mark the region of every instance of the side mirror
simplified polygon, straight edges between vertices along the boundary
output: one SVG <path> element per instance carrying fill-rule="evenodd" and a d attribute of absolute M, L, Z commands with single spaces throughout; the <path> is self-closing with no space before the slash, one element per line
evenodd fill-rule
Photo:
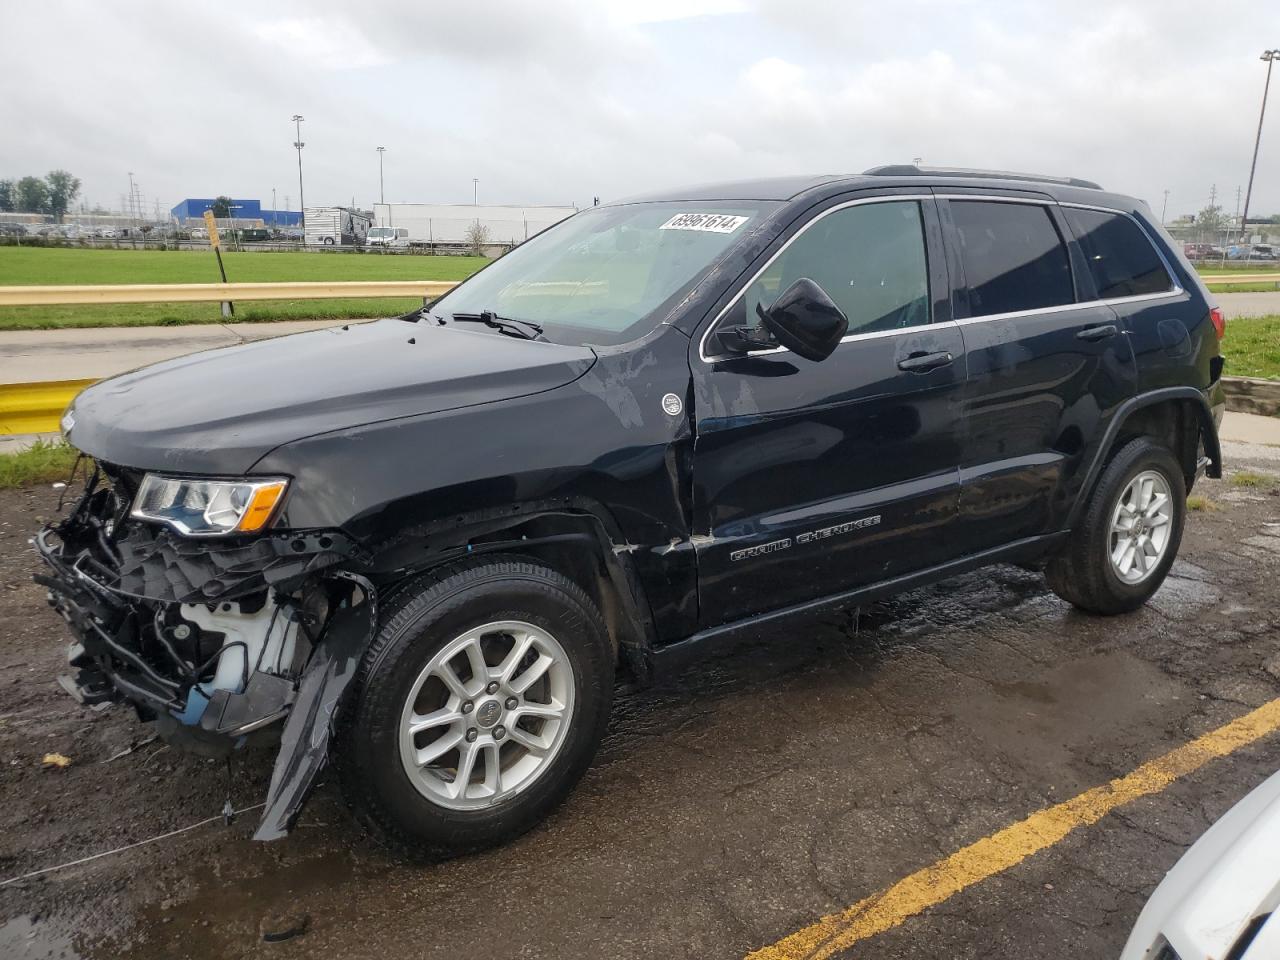
<path fill-rule="evenodd" d="M 778 344 L 805 359 L 816 362 L 826 359 L 841 341 L 848 329 L 848 319 L 821 287 L 811 279 L 802 277 L 789 286 L 768 310 L 757 304 L 757 312 L 763 325 L 777 340 Z"/>

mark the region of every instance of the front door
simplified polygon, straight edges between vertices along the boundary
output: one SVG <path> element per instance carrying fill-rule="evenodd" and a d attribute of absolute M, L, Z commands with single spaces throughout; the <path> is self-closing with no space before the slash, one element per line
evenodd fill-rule
<path fill-rule="evenodd" d="M 886 579 L 950 558 L 957 548 L 945 536 L 957 512 L 960 446 L 959 397 L 965 378 L 963 342 L 951 318 L 939 223 L 932 198 L 889 196 L 836 203 L 796 230 L 692 346 L 696 436 L 693 456 L 695 549 L 698 563 L 700 618 L 705 627 Z M 849 317 L 848 335 L 827 360 L 811 363 L 779 347 L 736 357 L 719 348 L 716 329 L 754 322 L 756 304 L 767 305 L 802 276 L 818 283 Z"/>

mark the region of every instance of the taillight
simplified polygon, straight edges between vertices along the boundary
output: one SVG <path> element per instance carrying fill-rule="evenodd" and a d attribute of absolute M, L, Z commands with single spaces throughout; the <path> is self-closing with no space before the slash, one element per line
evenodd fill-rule
<path fill-rule="evenodd" d="M 1219 339 L 1223 338 L 1225 334 L 1225 319 L 1224 315 L 1219 307 L 1211 307 L 1209 316 Z"/>

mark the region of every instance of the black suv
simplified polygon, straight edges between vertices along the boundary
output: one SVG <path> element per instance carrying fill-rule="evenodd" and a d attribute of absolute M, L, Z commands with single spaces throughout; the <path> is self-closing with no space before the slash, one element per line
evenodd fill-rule
<path fill-rule="evenodd" d="M 1201 470 L 1219 477 L 1223 321 L 1192 269 L 1143 203 L 1074 179 L 882 166 L 863 175 L 766 180 L 697 187 L 588 209 L 532 239 L 417 313 L 186 356 L 105 381 L 83 392 L 63 419 L 88 483 L 78 503 L 36 539 L 50 572 L 38 578 L 77 636 L 65 685 L 82 700 L 127 699 L 170 740 L 216 754 L 272 734 L 282 740 L 258 838 L 287 832 L 319 771 L 329 761 L 356 816 L 397 849 L 430 857 L 515 837 L 547 814 L 587 768 L 607 722 L 617 672 L 642 682 L 657 668 L 800 614 L 854 604 L 995 562 L 1043 563 L 1050 588 L 1079 608 L 1103 615 L 1134 610 L 1157 590 L 1178 552 L 1188 490 Z"/>

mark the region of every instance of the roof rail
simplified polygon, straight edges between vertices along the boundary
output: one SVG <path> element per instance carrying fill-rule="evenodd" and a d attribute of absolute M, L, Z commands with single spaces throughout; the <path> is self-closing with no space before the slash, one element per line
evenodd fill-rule
<path fill-rule="evenodd" d="M 863 175 L 878 176 L 921 176 L 1000 179 L 1034 182 L 1041 182 L 1101 190 L 1101 186 L 1095 182 L 1078 178 L 965 168 L 923 167 L 907 164 L 875 166 L 865 171 Z"/>

